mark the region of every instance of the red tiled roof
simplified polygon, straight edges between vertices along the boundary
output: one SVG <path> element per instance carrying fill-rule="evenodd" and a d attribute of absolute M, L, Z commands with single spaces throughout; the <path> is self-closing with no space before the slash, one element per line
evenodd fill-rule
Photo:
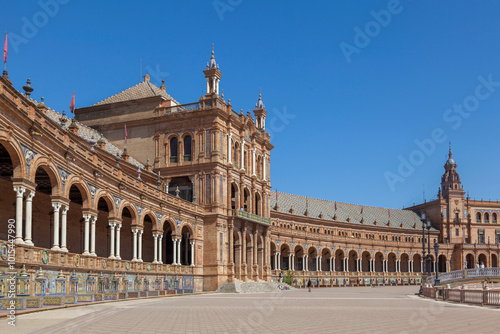
<path fill-rule="evenodd" d="M 172 101 L 176 104 L 180 104 L 163 90 L 159 88 L 150 82 L 148 76 L 146 76 L 145 80 L 136 85 L 125 90 L 119 93 L 105 99 L 93 105 L 95 106 L 108 104 L 127 101 L 136 100 L 150 97 L 159 96 Z"/>

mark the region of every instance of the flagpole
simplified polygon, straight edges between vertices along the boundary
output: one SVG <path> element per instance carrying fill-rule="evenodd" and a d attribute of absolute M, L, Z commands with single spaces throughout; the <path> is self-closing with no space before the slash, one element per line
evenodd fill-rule
<path fill-rule="evenodd" d="M 5 36 L 4 53 L 4 70 L 6 73 L 6 69 L 7 55 L 7 32 L 5 32 Z"/>

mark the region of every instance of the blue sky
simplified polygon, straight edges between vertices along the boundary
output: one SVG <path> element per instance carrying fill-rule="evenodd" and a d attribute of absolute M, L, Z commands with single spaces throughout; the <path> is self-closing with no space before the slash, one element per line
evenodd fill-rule
<path fill-rule="evenodd" d="M 500 1 L 440 1 L 259 1 L 237 0 L 194 1 L 96 1 L 42 0 L 4 3 L 0 12 L 0 27 L 10 35 L 8 65 L 9 77 L 19 91 L 29 76 L 34 87 L 33 98 L 45 97 L 46 104 L 58 111 L 68 110 L 72 92 L 76 90 L 76 107 L 88 106 L 140 82 L 140 73 L 149 73 L 156 84 L 164 77 L 168 93 L 182 103 L 196 102 L 205 88 L 204 69 L 214 42 L 216 59 L 223 74 L 221 87 L 235 109 L 253 110 L 260 86 L 268 113 L 267 126 L 273 137 L 271 169 L 272 187 L 284 192 L 349 203 L 398 208 L 423 201 L 423 189 L 427 200 L 436 197 L 450 140 L 464 187 L 472 198 L 500 199 L 498 188 L 500 83 Z"/>

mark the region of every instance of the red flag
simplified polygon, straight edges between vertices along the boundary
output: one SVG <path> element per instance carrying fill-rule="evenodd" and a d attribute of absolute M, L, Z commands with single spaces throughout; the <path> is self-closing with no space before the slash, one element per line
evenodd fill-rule
<path fill-rule="evenodd" d="M 70 107 L 69 107 L 72 113 L 74 113 L 75 105 L 75 92 L 73 91 L 72 99 L 70 105 Z"/>
<path fill-rule="evenodd" d="M 337 209 L 337 205 L 335 201 L 335 212 Z"/>
<path fill-rule="evenodd" d="M 126 147 L 127 139 L 127 130 L 126 123 L 124 129 L 125 141 L 125 145 Z"/>
<path fill-rule="evenodd" d="M 360 214 L 363 214 L 363 207 L 362 205 Z"/>
<path fill-rule="evenodd" d="M 3 52 L 4 50 L 3 57 L 4 63 L 8 62 L 7 61 L 8 47 L 8 42 L 7 33 L 5 33 L 5 40 L 4 47 Z"/>

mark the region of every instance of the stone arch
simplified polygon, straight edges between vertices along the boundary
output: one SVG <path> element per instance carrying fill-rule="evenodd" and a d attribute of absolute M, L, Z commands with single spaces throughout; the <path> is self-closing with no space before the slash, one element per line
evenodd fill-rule
<path fill-rule="evenodd" d="M 475 254 L 471 252 L 467 252 L 469 253 L 464 254 L 465 262 L 464 264 L 467 269 L 470 269 L 475 268 L 476 261 L 475 260 Z"/>
<path fill-rule="evenodd" d="M 118 215 L 117 213 L 118 218 L 122 218 L 123 214 L 123 210 L 126 208 L 129 210 L 132 216 L 133 222 L 132 220 L 132 224 L 138 224 L 137 217 L 138 219 L 138 213 L 136 207 L 130 202 L 126 200 L 123 200 L 120 205 L 118 209 Z"/>
<path fill-rule="evenodd" d="M 400 272 L 409 272 L 409 265 L 410 257 L 408 253 L 404 252 L 400 254 Z"/>
<path fill-rule="evenodd" d="M 319 257 L 319 251 L 317 247 L 313 245 L 310 245 L 307 249 L 307 258 L 308 264 L 307 262 L 307 267 L 310 271 L 314 271 L 318 270 L 316 258 Z"/>
<path fill-rule="evenodd" d="M 70 176 L 66 182 L 64 194 L 63 196 L 68 199 L 70 199 L 70 190 L 72 186 L 73 186 L 77 187 L 81 194 L 83 203 L 82 206 L 84 208 L 89 208 L 93 207 L 91 202 L 92 200 L 89 189 L 87 184 L 83 183 L 84 181 L 79 177 L 75 175 L 71 176 Z"/>
<path fill-rule="evenodd" d="M 165 227 L 169 227 L 175 236 L 176 233 L 177 235 L 177 227 L 175 221 L 171 218 L 170 218 L 166 215 L 164 215 L 161 220 L 160 223 L 159 229 L 164 231 Z"/>
<path fill-rule="evenodd" d="M 190 234 L 194 237 L 195 233 L 195 229 L 192 224 L 193 223 L 187 222 L 183 222 L 179 227 L 179 231 L 181 231 L 185 228 L 187 228 Z"/>
<path fill-rule="evenodd" d="M 101 198 L 102 199 L 106 202 L 109 210 L 109 218 L 115 218 L 116 216 L 116 205 L 112 196 L 105 190 L 99 189 L 96 194 L 94 198 L 95 198 L 93 209 L 98 211 L 98 204 Z"/>
<path fill-rule="evenodd" d="M 345 267 L 344 263 L 345 253 L 343 249 L 339 248 L 340 249 L 336 249 L 334 253 L 335 255 L 335 270 L 338 271 L 344 271 Z"/>
<path fill-rule="evenodd" d="M 27 178 L 27 165 L 24 154 L 22 148 L 17 139 L 12 136 L 8 131 L 4 130 L 0 130 L 0 143 L 5 149 L 9 155 L 12 163 L 12 170 L 14 178 Z"/>
<path fill-rule="evenodd" d="M 370 272 L 370 267 L 371 253 L 368 251 L 366 250 L 362 252 L 361 256 L 362 262 L 361 271 L 366 272 Z"/>
<path fill-rule="evenodd" d="M 486 253 L 482 252 L 480 252 L 477 257 L 477 261 L 480 266 L 483 265 L 486 267 L 490 266 L 489 265 L 488 260 L 488 255 Z"/>
<path fill-rule="evenodd" d="M 243 190 L 243 200 L 242 207 L 244 211 L 249 212 L 251 211 L 251 193 L 248 187 L 244 187 Z"/>
<path fill-rule="evenodd" d="M 396 272 L 396 265 L 397 255 L 393 252 L 389 252 L 387 256 L 387 272 Z"/>
<path fill-rule="evenodd" d="M 295 264 L 295 270 L 300 270 L 298 271 L 304 270 L 304 260 L 303 256 L 305 255 L 305 249 L 303 245 L 301 244 L 295 244 L 293 250 L 294 257 L 295 261 L 294 266 Z"/>
<path fill-rule="evenodd" d="M 238 184 L 236 182 L 232 182 L 231 185 L 231 209 L 234 210 L 240 210 L 241 206 L 240 205 L 240 197 L 239 195 L 240 193 Z"/>
<path fill-rule="evenodd" d="M 348 253 L 348 271 L 351 272 L 358 271 L 358 266 L 359 266 L 358 262 L 359 256 L 358 251 L 354 249 L 350 249 Z"/>
<path fill-rule="evenodd" d="M 332 252 L 330 248 L 328 247 L 322 247 L 321 250 L 321 267 L 322 271 L 329 271 L 331 270 L 330 265 L 330 259 L 332 256 Z"/>
<path fill-rule="evenodd" d="M 439 272 L 447 272 L 447 256 L 444 254 L 440 254 L 438 257 L 438 268 Z"/>
<path fill-rule="evenodd" d="M 153 234 L 157 229 L 158 225 L 158 221 L 157 217 L 155 213 L 149 209 L 143 209 L 140 219 L 140 224 L 143 228 L 142 237 L 142 260 L 145 262 L 154 262 L 154 239 Z"/>
<path fill-rule="evenodd" d="M 150 209 L 144 209 L 142 213 L 140 218 L 139 225 L 144 226 L 144 221 L 146 216 L 149 216 L 153 224 L 152 225 L 153 230 L 157 230 L 160 228 L 158 220 L 158 218 L 155 212 Z"/>
<path fill-rule="evenodd" d="M 93 209 L 97 212 L 97 219 L 95 227 L 95 251 L 97 256 L 104 257 L 109 256 L 111 249 L 111 235 L 112 231 L 109 225 L 110 218 L 116 217 L 116 211 L 115 204 L 111 196 L 105 191 L 99 190 L 95 196 L 94 205 Z"/>
<path fill-rule="evenodd" d="M 123 200 L 118 210 L 118 216 L 122 221 L 122 226 L 120 232 L 120 238 L 121 258 L 125 260 L 132 260 L 133 256 L 133 239 L 132 226 L 139 224 L 138 223 L 138 215 L 136 207 L 131 203 L 125 200 Z"/>
<path fill-rule="evenodd" d="M 61 188 L 62 190 L 62 183 L 58 169 L 54 165 L 48 158 L 44 157 L 39 157 L 35 156 L 35 160 L 32 163 L 30 170 L 30 176 L 29 180 L 35 184 L 36 173 L 38 168 L 42 168 L 46 172 L 49 177 L 51 183 L 52 189 L 52 195 L 57 196 L 62 193 Z"/>
<path fill-rule="evenodd" d="M 375 262 L 375 272 L 383 272 L 383 262 L 385 259 L 383 252 L 379 251 L 377 251 L 374 256 Z"/>
<path fill-rule="evenodd" d="M 253 210 L 256 215 L 262 216 L 262 197 L 261 195 L 257 190 L 254 194 L 254 210 Z"/>
<path fill-rule="evenodd" d="M 173 254 L 174 250 L 174 245 L 173 238 L 177 237 L 178 233 L 177 232 L 177 226 L 174 219 L 167 217 L 169 216 L 164 216 L 162 220 L 161 229 L 163 237 L 161 242 L 162 242 L 161 250 L 162 254 L 162 259 L 165 263 L 169 264 L 173 264 L 174 262 Z"/>
<path fill-rule="evenodd" d="M 413 272 L 422 272 L 422 255 L 419 253 L 415 253 L 412 258 L 413 264 Z"/>
<path fill-rule="evenodd" d="M 491 254 L 491 267 L 498 267 L 498 257 L 495 253 Z"/>

